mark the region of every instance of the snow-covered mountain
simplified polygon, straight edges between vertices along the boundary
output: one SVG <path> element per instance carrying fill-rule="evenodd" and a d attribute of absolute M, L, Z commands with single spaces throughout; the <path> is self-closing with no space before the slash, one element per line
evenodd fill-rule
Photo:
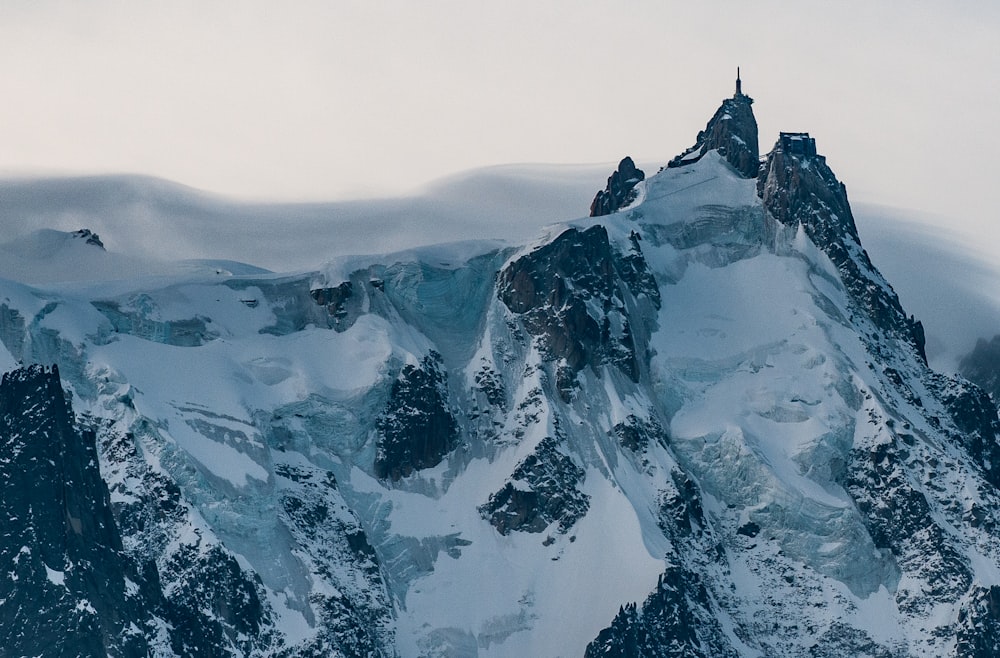
<path fill-rule="evenodd" d="M 70 284 L 0 282 L 0 432 L 4 524 L 0 550 L 11 569 L 0 575 L 0 644 L 9 655 L 220 656 L 992 656 L 1000 654 L 1000 422 L 990 397 L 971 383 L 928 367 L 924 332 L 864 250 L 845 191 L 808 134 L 785 132 L 761 159 L 751 101 L 738 87 L 688 149 L 655 174 L 624 160 L 591 207 L 595 216 L 550 225 L 525 242 L 477 240 L 422 246 L 387 255 L 342 256 L 318 269 L 279 274 L 221 261 L 171 264 L 142 279 L 100 281 L 105 269 Z M 81 236 L 29 233 L 11 253 L 30 260 L 29 247 L 45 243 L 88 259 L 102 248 Z"/>

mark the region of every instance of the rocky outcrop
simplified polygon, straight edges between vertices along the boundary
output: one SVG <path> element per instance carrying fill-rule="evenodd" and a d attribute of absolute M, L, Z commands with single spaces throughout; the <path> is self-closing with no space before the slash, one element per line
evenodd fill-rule
<path fill-rule="evenodd" d="M 56 368 L 33 366 L 5 374 L 0 385 L 0 538 L 0 563 L 6 565 L 0 578 L 0 645 L 4 656 L 148 656 L 150 649 L 146 639 L 156 635 L 153 604 L 143 586 L 150 578 L 126 557 L 109 501 L 109 493 L 99 471 L 94 434 L 77 432 Z"/>
<path fill-rule="evenodd" d="M 98 234 L 94 233 L 89 229 L 85 228 L 73 232 L 73 236 L 79 239 L 83 239 L 86 244 L 96 246 L 102 250 L 106 250 L 105 247 Z"/>
<path fill-rule="evenodd" d="M 747 178 L 756 178 L 760 166 L 757 123 L 751 107 L 753 99 L 739 92 L 731 98 L 725 99 L 703 131 L 699 132 L 695 145 L 691 147 L 670 161 L 667 167 L 679 167 L 696 162 L 708 152 L 716 149 L 738 173 Z"/>
<path fill-rule="evenodd" d="M 606 188 L 596 194 L 590 208 L 590 217 L 609 215 L 630 204 L 636 197 L 635 186 L 646 178 L 644 172 L 636 167 L 631 157 L 626 156 L 619 164 L 617 169 L 608 179 Z"/>
<path fill-rule="evenodd" d="M 314 547 L 310 555 L 300 557 L 308 563 L 310 571 L 330 583 L 311 596 L 312 608 L 317 619 L 316 636 L 297 649 L 293 656 L 344 656 L 348 658 L 389 657 L 392 640 L 391 606 L 376 554 L 360 524 L 341 496 L 337 480 L 331 472 L 301 463 L 276 465 L 276 473 L 282 493 L 280 517 L 299 545 Z"/>
<path fill-rule="evenodd" d="M 602 631 L 586 649 L 585 658 L 725 658 L 738 656 L 726 638 L 717 620 L 711 616 L 711 599 L 706 587 L 692 574 L 676 566 L 671 566 L 660 576 L 657 586 L 640 607 L 633 603 L 623 606 L 609 627 Z"/>
<path fill-rule="evenodd" d="M 815 142 L 806 133 L 783 133 L 774 148 L 768 155 L 757 182 L 757 189 L 767 211 L 782 224 L 793 227 L 800 224 L 808 236 L 830 259 L 838 270 L 856 311 L 868 317 L 879 331 L 894 336 L 911 345 L 926 365 L 924 330 L 920 322 L 905 314 L 894 290 L 872 264 L 867 253 L 862 247 L 844 185 L 838 181 L 822 155 L 816 154 Z"/>
<path fill-rule="evenodd" d="M 958 617 L 955 650 L 951 655 L 955 658 L 990 658 L 1000 655 L 1000 586 L 993 585 L 988 588 L 980 587 L 974 588 L 965 607 L 960 610 Z"/>
<path fill-rule="evenodd" d="M 868 449 L 855 449 L 850 452 L 844 487 L 855 502 L 876 548 L 889 553 L 893 560 L 908 577 L 907 582 L 896 589 L 895 596 L 899 609 L 912 613 L 924 613 L 936 604 L 955 601 L 965 593 L 973 582 L 973 576 L 967 564 L 954 548 L 945 532 L 932 518 L 932 510 L 925 495 L 911 484 L 901 453 L 907 452 L 893 443 L 880 443 Z M 914 440 L 912 436 L 904 434 L 898 438 L 903 445 Z"/>
<path fill-rule="evenodd" d="M 699 535 L 709 527 L 700 498 L 698 487 L 694 480 L 679 469 L 671 471 L 671 479 L 666 487 L 658 494 L 658 525 L 665 535 L 675 540 Z M 749 526 L 757 526 L 752 522 Z"/>
<path fill-rule="evenodd" d="M 352 310 L 356 310 L 349 307 L 360 306 L 358 296 L 354 294 L 354 287 L 351 281 L 346 281 L 334 287 L 314 289 L 309 292 L 311 296 L 318 305 L 326 307 L 331 327 L 337 331 L 343 331 L 351 324 L 348 320 Z"/>
<path fill-rule="evenodd" d="M 571 395 L 577 373 L 587 366 L 614 365 L 634 381 L 638 380 L 640 367 L 636 355 L 636 346 L 625 297 L 644 297 L 658 308 L 660 300 L 659 292 L 642 256 L 637 237 L 633 240 L 631 253 L 624 257 L 614 253 L 606 229 L 599 225 L 585 230 L 569 229 L 551 242 L 509 264 L 500 274 L 497 288 L 499 298 L 511 311 L 519 316 L 530 334 L 537 337 L 544 358 L 558 362 L 557 385 L 565 400 Z"/>
<path fill-rule="evenodd" d="M 376 421 L 378 439 L 374 470 L 377 477 L 394 481 L 407 476 L 415 471 L 436 466 L 458 444 L 458 425 L 449 407 L 446 375 L 442 368 L 440 355 L 432 351 L 424 358 L 419 366 L 406 365 L 393 383 L 386 408 Z"/>
<path fill-rule="evenodd" d="M 1000 420 L 995 403 L 983 389 L 958 377 L 952 377 L 935 373 L 932 377 L 935 393 L 940 398 L 959 432 L 955 439 L 965 449 L 982 471 L 983 477 L 995 487 L 1000 488 Z"/>
<path fill-rule="evenodd" d="M 564 534 L 589 510 L 589 496 L 580 491 L 578 485 L 583 481 L 584 471 L 567 455 L 559 450 L 557 440 L 551 436 L 541 441 L 534 451 L 516 467 L 509 480 L 501 489 L 490 496 L 489 501 L 479 507 L 480 514 L 493 525 L 501 535 L 506 535 L 515 531 L 538 533 L 544 532 L 552 523 L 558 523 L 557 531 Z"/>
<path fill-rule="evenodd" d="M 625 420 L 614 425 L 611 431 L 622 446 L 635 453 L 642 453 L 647 449 L 651 441 L 663 441 L 665 436 L 663 428 L 654 420 L 645 420 L 630 414 Z"/>
<path fill-rule="evenodd" d="M 162 568 L 164 579 L 171 583 L 170 595 L 167 601 L 167 613 L 171 626 L 171 646 L 178 655 L 204 656 L 219 655 L 250 655 L 270 644 L 273 621 L 264 606 L 262 596 L 253 577 L 243 571 L 235 557 L 219 546 L 207 546 L 197 543 L 185 545 L 171 555 Z"/>

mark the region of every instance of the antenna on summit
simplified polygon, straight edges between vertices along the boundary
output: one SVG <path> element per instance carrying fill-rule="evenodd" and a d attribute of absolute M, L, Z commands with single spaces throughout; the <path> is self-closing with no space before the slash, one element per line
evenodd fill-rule
<path fill-rule="evenodd" d="M 738 66 L 737 68 L 736 91 L 735 96 L 741 96 L 742 94 L 740 74 L 740 70 Z"/>

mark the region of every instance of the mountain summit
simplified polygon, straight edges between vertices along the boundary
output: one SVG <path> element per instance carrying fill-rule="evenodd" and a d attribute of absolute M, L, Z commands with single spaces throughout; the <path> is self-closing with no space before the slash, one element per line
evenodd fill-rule
<path fill-rule="evenodd" d="M 756 123 L 739 79 L 734 97 L 724 101 L 692 148 L 649 177 L 623 159 L 591 216 L 551 226 L 525 245 L 470 241 L 340 260 L 303 274 L 196 272 L 130 284 L 38 289 L 0 280 L 0 363 L 13 370 L 0 385 L 0 408 L 13 411 L 0 428 L 9 536 L 0 544 L 14 566 L 0 577 L 0 630 L 17 651 L 39 655 L 273 656 L 820 657 L 844 656 L 985 658 L 1000 655 L 1000 421 L 990 396 L 965 380 L 931 371 L 924 358 L 922 326 L 908 315 L 863 248 L 845 191 L 807 133 L 784 133 L 761 162 Z M 39 641 L 60 629 L 52 649 Z"/>
<path fill-rule="evenodd" d="M 699 132 L 695 145 L 687 149 L 669 162 L 668 167 L 680 167 L 697 161 L 710 151 L 716 151 L 729 162 L 734 169 L 747 179 L 757 177 L 759 166 L 758 128 L 752 109 L 753 99 L 742 92 L 742 82 L 738 73 L 736 81 L 736 89 L 733 97 L 724 100 L 703 131 Z"/>

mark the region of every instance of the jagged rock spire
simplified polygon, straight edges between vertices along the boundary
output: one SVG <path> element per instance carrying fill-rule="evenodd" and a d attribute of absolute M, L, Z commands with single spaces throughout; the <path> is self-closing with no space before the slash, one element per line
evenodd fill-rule
<path fill-rule="evenodd" d="M 590 207 L 590 217 L 609 215 L 632 202 L 636 196 L 635 186 L 645 178 L 644 172 L 636 167 L 631 157 L 627 156 L 621 160 L 617 169 L 608 179 L 606 188 L 602 191 L 598 191 Z"/>
<path fill-rule="evenodd" d="M 895 292 L 874 266 L 862 246 L 844 186 L 827 165 L 825 157 L 817 153 L 815 141 L 808 133 L 780 132 L 779 139 L 761 167 L 757 182 L 758 193 L 767 211 L 781 223 L 790 226 L 800 224 L 813 242 L 824 251 L 838 269 L 853 303 L 868 316 L 881 331 L 898 336 L 913 346 L 921 359 L 926 363 L 924 330 L 920 322 L 905 314 Z"/>
<path fill-rule="evenodd" d="M 667 167 L 677 167 L 687 165 L 697 161 L 711 150 L 716 150 L 742 175 L 747 178 L 755 178 L 759 168 L 758 128 L 751 106 L 754 99 L 742 93 L 742 84 L 738 69 L 736 92 L 733 97 L 724 100 L 704 130 L 698 134 L 696 144 L 670 161 Z"/>

